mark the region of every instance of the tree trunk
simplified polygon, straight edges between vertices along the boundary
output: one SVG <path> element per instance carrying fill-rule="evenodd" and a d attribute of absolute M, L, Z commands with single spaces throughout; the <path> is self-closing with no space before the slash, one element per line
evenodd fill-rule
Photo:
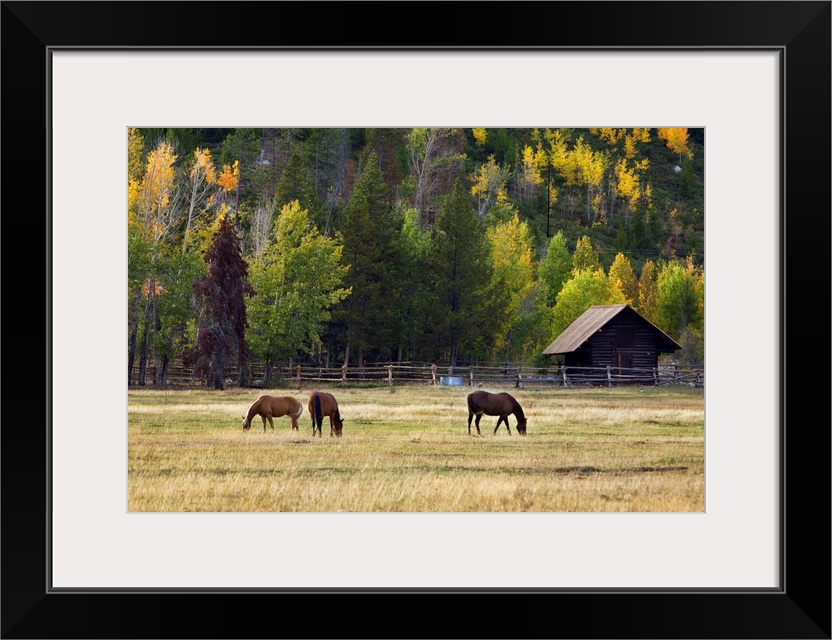
<path fill-rule="evenodd" d="M 137 344 L 138 322 L 138 316 L 131 323 L 128 345 L 128 387 L 132 382 L 132 372 L 135 361 Z"/>
<path fill-rule="evenodd" d="M 138 379 L 138 384 L 143 387 L 146 383 L 149 354 L 149 334 L 150 326 L 148 305 L 147 304 L 145 310 L 144 329 L 140 352 Z"/>
<path fill-rule="evenodd" d="M 272 371 L 272 364 L 271 360 L 267 360 L 265 364 L 265 370 L 263 384 L 264 387 L 268 387 L 271 385 Z"/>
<path fill-rule="evenodd" d="M 151 327 L 156 327 L 155 316 L 155 280 L 151 278 L 149 282 L 147 301 L 145 305 L 144 331 L 141 348 L 138 385 L 146 386 L 147 378 L 148 362 L 150 357 L 149 348 L 149 335 Z"/>
<path fill-rule="evenodd" d="M 239 363 L 238 386 L 243 387 L 248 383 L 248 375 L 247 364 L 244 358 L 239 358 Z"/>
<path fill-rule="evenodd" d="M 224 388 L 225 360 L 225 348 L 221 346 L 215 353 L 214 389 L 223 390 Z"/>
<path fill-rule="evenodd" d="M 170 363 L 170 359 L 168 355 L 163 356 L 163 357 L 160 375 L 159 376 L 159 384 L 163 386 L 167 384 L 167 376 L 169 368 Z"/>

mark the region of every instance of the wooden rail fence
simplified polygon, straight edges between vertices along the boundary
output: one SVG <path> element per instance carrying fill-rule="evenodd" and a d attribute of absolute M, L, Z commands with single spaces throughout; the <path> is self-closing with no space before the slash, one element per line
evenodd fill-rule
<path fill-rule="evenodd" d="M 700 368 L 665 365 L 650 369 L 599 367 L 540 366 L 530 363 L 483 363 L 452 367 L 426 363 L 375 363 L 360 367 L 324 367 L 305 364 L 273 366 L 272 371 L 272 384 L 287 383 L 301 385 L 312 383 L 345 384 L 374 384 L 391 386 L 401 384 L 476 386 L 551 387 L 600 386 L 612 387 L 625 384 L 651 385 L 655 386 L 677 384 L 704 387 L 704 370 Z M 195 377 L 192 370 L 174 362 L 167 370 L 166 383 L 170 386 L 205 386 L 205 382 Z M 254 363 L 248 365 L 250 385 L 254 387 L 264 386 L 265 368 L 262 364 Z M 239 374 L 237 368 L 228 370 L 225 377 L 230 385 L 236 384 Z M 148 368 L 147 385 L 156 385 L 156 369 L 151 363 Z M 137 371 L 134 367 L 130 385 L 136 385 Z"/>

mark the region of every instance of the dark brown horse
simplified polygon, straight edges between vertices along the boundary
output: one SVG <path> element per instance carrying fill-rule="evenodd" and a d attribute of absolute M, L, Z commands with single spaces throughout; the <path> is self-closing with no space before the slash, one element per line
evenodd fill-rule
<path fill-rule="evenodd" d="M 313 391 L 310 395 L 308 401 L 308 409 L 312 419 L 313 433 L 313 438 L 317 430 L 318 437 L 322 436 L 321 430 L 324 416 L 328 416 L 330 420 L 331 431 L 330 436 L 342 437 L 343 420 L 342 420 L 337 402 L 333 395 L 325 392 Z"/>
<path fill-rule="evenodd" d="M 516 431 L 521 435 L 526 435 L 526 418 L 520 405 L 514 397 L 507 393 L 491 393 L 484 391 L 477 391 L 468 395 L 467 402 L 469 411 L 468 422 L 468 432 L 471 436 L 471 425 L 472 419 L 476 415 L 475 425 L 477 430 L 477 434 L 481 435 L 479 424 L 482 415 L 499 416 L 494 432 L 495 434 L 503 421 L 510 435 L 508 416 L 512 414 L 517 418 Z"/>
<path fill-rule="evenodd" d="M 251 405 L 242 423 L 243 429 L 248 430 L 251 426 L 252 419 L 258 414 L 262 419 L 264 432 L 266 431 L 266 421 L 268 421 L 274 431 L 273 419 L 287 415 L 291 418 L 292 430 L 298 430 L 298 425 L 297 420 L 300 416 L 302 412 L 302 405 L 298 400 L 290 396 L 284 397 L 276 397 L 268 395 L 262 395 Z"/>

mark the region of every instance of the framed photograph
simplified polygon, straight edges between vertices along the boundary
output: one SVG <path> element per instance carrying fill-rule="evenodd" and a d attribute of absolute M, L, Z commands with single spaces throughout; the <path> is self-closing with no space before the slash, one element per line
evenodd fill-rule
<path fill-rule="evenodd" d="M 469 4 L 2 2 L 5 172 L 6 425 L 2 432 L 2 634 L 3 638 L 323 637 L 830 638 L 828 366 L 817 354 L 828 354 L 828 314 L 829 270 L 830 158 L 830 2 L 569 2 Z M 705 396 L 705 509 L 681 513 L 188 513 L 186 509 L 127 509 L 126 304 L 128 127 L 149 127 L 694 127 L 704 129 L 707 377 Z M 398 33 L 365 35 L 372 13 L 395 6 L 403 11 Z M 820 331 L 801 316 L 801 309 L 822 310 Z M 440 5 L 444 14 L 465 16 L 457 25 L 435 16 Z M 407 24 L 435 25 L 410 35 Z M 400 629 L 387 620 L 408 620 Z"/>

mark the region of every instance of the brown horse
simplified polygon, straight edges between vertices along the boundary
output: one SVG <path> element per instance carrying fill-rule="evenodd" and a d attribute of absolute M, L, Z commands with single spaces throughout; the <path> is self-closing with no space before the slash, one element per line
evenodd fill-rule
<path fill-rule="evenodd" d="M 516 431 L 521 435 L 526 435 L 526 418 L 520 405 L 514 397 L 507 393 L 491 393 L 479 390 L 468 395 L 467 402 L 469 411 L 468 422 L 468 432 L 471 436 L 471 426 L 472 418 L 476 415 L 475 425 L 477 430 L 477 434 L 481 435 L 479 424 L 483 414 L 490 416 L 500 416 L 494 431 L 495 435 L 500 425 L 504 421 L 510 436 L 511 433 L 508 420 L 508 415 L 513 414 L 517 420 Z"/>
<path fill-rule="evenodd" d="M 313 433 L 313 438 L 317 430 L 318 437 L 322 436 L 321 429 L 324 416 L 328 416 L 330 420 L 331 431 L 330 435 L 340 437 L 342 436 L 343 421 L 341 417 L 337 402 L 333 395 L 325 392 L 313 391 L 308 398 L 308 409 L 312 419 Z"/>
<path fill-rule="evenodd" d="M 252 419 L 258 414 L 262 419 L 264 432 L 266 432 L 266 421 L 268 421 L 274 431 L 273 418 L 277 418 L 288 415 L 291 418 L 292 430 L 298 430 L 298 425 L 297 421 L 302 412 L 302 405 L 298 400 L 290 396 L 282 397 L 276 397 L 268 395 L 262 395 L 251 405 L 242 423 L 243 429 L 248 430 L 251 426 Z"/>

